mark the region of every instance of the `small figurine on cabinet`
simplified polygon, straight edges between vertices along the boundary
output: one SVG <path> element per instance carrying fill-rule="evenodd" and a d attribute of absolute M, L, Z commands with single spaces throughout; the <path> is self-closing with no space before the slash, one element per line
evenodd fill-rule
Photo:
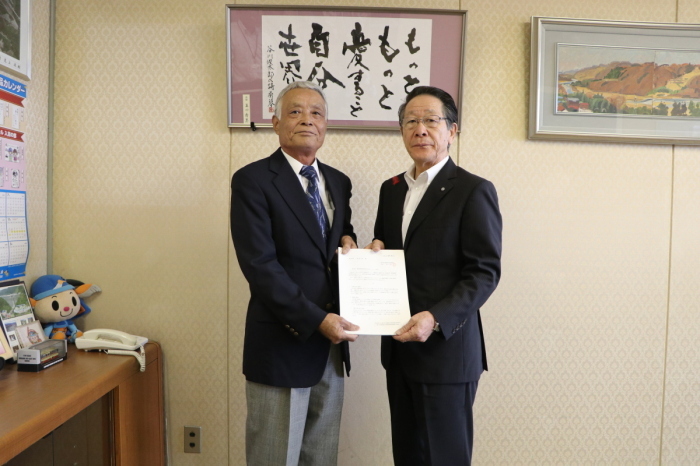
<path fill-rule="evenodd" d="M 77 318 L 85 315 L 92 311 L 82 299 L 102 290 L 98 286 L 84 283 L 76 280 L 66 279 L 58 275 L 45 275 L 38 278 L 31 286 L 30 298 L 36 317 L 41 321 L 45 333 L 49 339 L 74 341 L 83 334 L 73 322 Z"/>

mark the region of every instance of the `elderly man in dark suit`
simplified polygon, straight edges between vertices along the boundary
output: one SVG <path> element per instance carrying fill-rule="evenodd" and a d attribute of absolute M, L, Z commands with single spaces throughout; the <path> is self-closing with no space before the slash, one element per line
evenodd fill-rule
<path fill-rule="evenodd" d="M 480 309 L 499 283 L 502 222 L 495 188 L 491 182 L 470 173 L 455 165 L 447 153 L 457 133 L 457 110 L 452 96 L 439 89 L 422 85 L 412 90 L 399 110 L 401 130 L 405 146 L 413 162 L 408 171 L 382 183 L 372 249 L 404 249 L 405 257 L 411 320 L 392 337 L 382 337 L 381 359 L 387 375 L 387 387 L 390 405 L 394 462 L 398 465 L 470 465 L 473 440 L 473 423 L 472 408 L 480 375 L 487 367 Z"/>
<path fill-rule="evenodd" d="M 278 97 L 272 122 L 281 147 L 269 157 L 250 164 L 237 171 L 232 178 L 231 233 L 240 267 L 249 284 L 251 296 L 247 313 L 243 357 L 248 415 L 246 427 L 246 452 L 248 465 L 311 465 L 328 466 L 337 464 L 337 451 L 343 395 L 343 363 L 348 374 L 350 369 L 348 343 L 358 337 L 345 332 L 358 328 L 339 316 L 336 249 L 341 246 L 345 252 L 356 247 L 356 239 L 351 222 L 351 181 L 343 173 L 319 162 L 315 154 L 323 143 L 327 124 L 327 104 L 321 88 L 309 82 L 295 82 L 283 89 Z"/>

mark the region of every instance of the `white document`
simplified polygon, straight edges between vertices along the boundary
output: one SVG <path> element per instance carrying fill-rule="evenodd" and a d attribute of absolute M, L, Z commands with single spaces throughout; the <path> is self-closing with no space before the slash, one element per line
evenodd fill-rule
<path fill-rule="evenodd" d="M 360 330 L 347 332 L 366 335 L 392 335 L 409 321 L 411 317 L 408 298 L 404 254 L 403 250 L 382 250 L 377 252 L 367 249 L 351 249 L 348 254 L 342 254 L 339 247 L 338 257 L 339 271 L 340 315 L 350 322 L 359 326 Z"/>

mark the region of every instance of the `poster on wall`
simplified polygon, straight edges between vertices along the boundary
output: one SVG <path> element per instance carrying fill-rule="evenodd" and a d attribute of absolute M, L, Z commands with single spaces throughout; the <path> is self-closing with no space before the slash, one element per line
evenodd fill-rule
<path fill-rule="evenodd" d="M 25 112 L 24 103 L 27 93 L 25 85 L 4 76 L 0 75 L 0 281 L 13 278 L 24 276 L 29 253 L 29 241 L 26 202 L 26 160 L 24 134 L 25 122 Z"/>
<path fill-rule="evenodd" d="M 395 129 L 398 124 L 398 108 L 415 86 L 430 85 L 442 88 L 453 96 L 458 106 L 461 99 L 461 84 L 466 26 L 466 11 L 432 10 L 332 8 L 317 10 L 312 7 L 272 7 L 227 5 L 229 127 L 270 126 L 276 98 L 280 90 L 294 81 L 311 81 L 323 88 L 328 104 L 329 128 Z"/>

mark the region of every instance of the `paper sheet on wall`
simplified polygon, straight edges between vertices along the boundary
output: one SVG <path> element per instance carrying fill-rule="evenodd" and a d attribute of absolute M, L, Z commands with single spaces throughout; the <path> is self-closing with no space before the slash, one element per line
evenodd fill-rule
<path fill-rule="evenodd" d="M 408 298 L 404 254 L 403 250 L 384 250 L 377 252 L 366 249 L 353 249 L 347 254 L 338 253 L 339 275 L 340 307 L 341 316 L 360 327 L 359 331 L 347 332 L 366 335 L 392 335 L 411 319 Z"/>
<path fill-rule="evenodd" d="M 396 111 L 413 85 L 429 85 L 431 81 L 432 19 L 423 19 L 392 17 L 263 15 L 259 54 L 263 57 L 262 88 L 264 92 L 261 110 L 265 119 L 273 117 L 275 99 L 280 90 L 292 82 L 303 80 L 316 82 L 325 90 L 330 120 L 396 121 Z"/>
<path fill-rule="evenodd" d="M 27 164 L 24 135 L 25 123 L 25 109 L 24 105 L 27 94 L 25 85 L 4 76 L 0 75 L 0 281 L 25 275 L 29 251 L 29 241 L 27 215 L 26 170 Z"/>

